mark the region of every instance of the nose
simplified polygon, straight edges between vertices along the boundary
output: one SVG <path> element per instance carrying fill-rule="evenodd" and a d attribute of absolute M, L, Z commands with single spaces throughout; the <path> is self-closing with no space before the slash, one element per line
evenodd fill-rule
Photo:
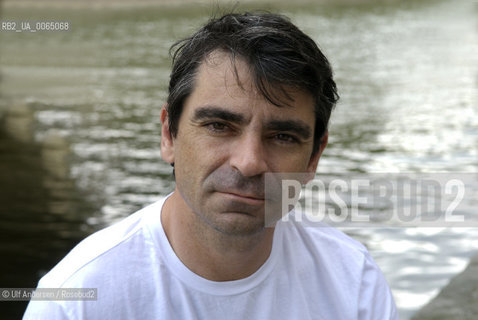
<path fill-rule="evenodd" d="M 230 165 L 241 173 L 244 177 L 251 177 L 263 174 L 268 171 L 268 167 L 266 159 L 266 152 L 264 143 L 260 136 L 252 134 L 243 136 L 233 143 L 231 145 L 231 150 Z"/>

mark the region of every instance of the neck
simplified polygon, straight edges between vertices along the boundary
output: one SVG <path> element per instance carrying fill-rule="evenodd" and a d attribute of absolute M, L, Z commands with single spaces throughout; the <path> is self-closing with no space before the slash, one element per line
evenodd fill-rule
<path fill-rule="evenodd" d="M 241 279 L 250 276 L 262 266 L 270 255 L 274 230 L 273 228 L 265 228 L 261 231 L 251 235 L 231 235 L 225 234 L 211 227 L 195 214 L 184 202 L 177 189 L 166 201 L 163 207 L 161 218 L 162 224 L 170 244 L 178 257 L 190 270 L 206 279 L 214 281 L 229 281 Z"/>

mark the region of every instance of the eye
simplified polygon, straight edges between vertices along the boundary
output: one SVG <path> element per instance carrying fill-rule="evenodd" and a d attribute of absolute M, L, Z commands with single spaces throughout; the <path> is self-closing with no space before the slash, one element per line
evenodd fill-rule
<path fill-rule="evenodd" d="M 205 127 L 209 130 L 213 132 L 220 133 L 225 131 L 229 128 L 228 127 L 226 124 L 219 122 L 210 122 L 205 125 Z"/>
<path fill-rule="evenodd" d="M 289 134 L 281 133 L 274 135 L 274 139 L 275 139 L 282 143 L 298 143 L 299 141 L 297 138 Z"/>

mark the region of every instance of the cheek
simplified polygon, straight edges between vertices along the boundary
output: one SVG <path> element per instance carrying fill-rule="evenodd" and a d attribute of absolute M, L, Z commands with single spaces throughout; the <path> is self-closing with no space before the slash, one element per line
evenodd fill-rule
<path fill-rule="evenodd" d="M 190 180 L 194 179 L 193 176 L 200 180 L 203 179 L 218 167 L 222 165 L 226 161 L 228 152 L 228 145 L 224 144 L 220 144 L 217 140 L 206 137 L 197 132 L 188 132 L 185 130 L 182 136 L 178 136 L 177 142 L 175 147 L 176 171 L 181 170 L 185 179 Z"/>
<path fill-rule="evenodd" d="M 285 151 L 281 150 L 280 152 L 272 152 L 267 156 L 270 162 L 269 166 L 273 172 L 303 172 L 307 171 L 311 159 L 310 155 L 312 151 L 304 150 L 297 150 Z"/>
<path fill-rule="evenodd" d="M 291 159 L 290 161 L 283 163 L 282 167 L 278 170 L 275 171 L 284 172 L 304 172 L 306 171 L 308 166 L 308 162 L 304 162 L 302 159 L 298 160 L 299 159 Z"/>

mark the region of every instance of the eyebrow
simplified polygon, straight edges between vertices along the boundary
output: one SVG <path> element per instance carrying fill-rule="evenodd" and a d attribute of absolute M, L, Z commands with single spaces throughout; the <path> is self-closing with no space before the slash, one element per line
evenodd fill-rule
<path fill-rule="evenodd" d="M 311 129 L 309 125 L 304 122 L 300 120 L 288 120 L 284 121 L 278 120 L 273 120 L 267 124 L 267 129 L 276 131 L 280 131 L 293 132 L 298 135 L 305 140 L 309 139 L 311 136 Z"/>
<path fill-rule="evenodd" d="M 246 119 L 240 114 L 236 113 L 216 107 L 210 106 L 205 106 L 207 107 L 202 107 L 195 110 L 193 118 L 194 121 L 198 121 L 210 119 L 220 119 L 235 123 L 242 124 L 246 123 Z"/>

